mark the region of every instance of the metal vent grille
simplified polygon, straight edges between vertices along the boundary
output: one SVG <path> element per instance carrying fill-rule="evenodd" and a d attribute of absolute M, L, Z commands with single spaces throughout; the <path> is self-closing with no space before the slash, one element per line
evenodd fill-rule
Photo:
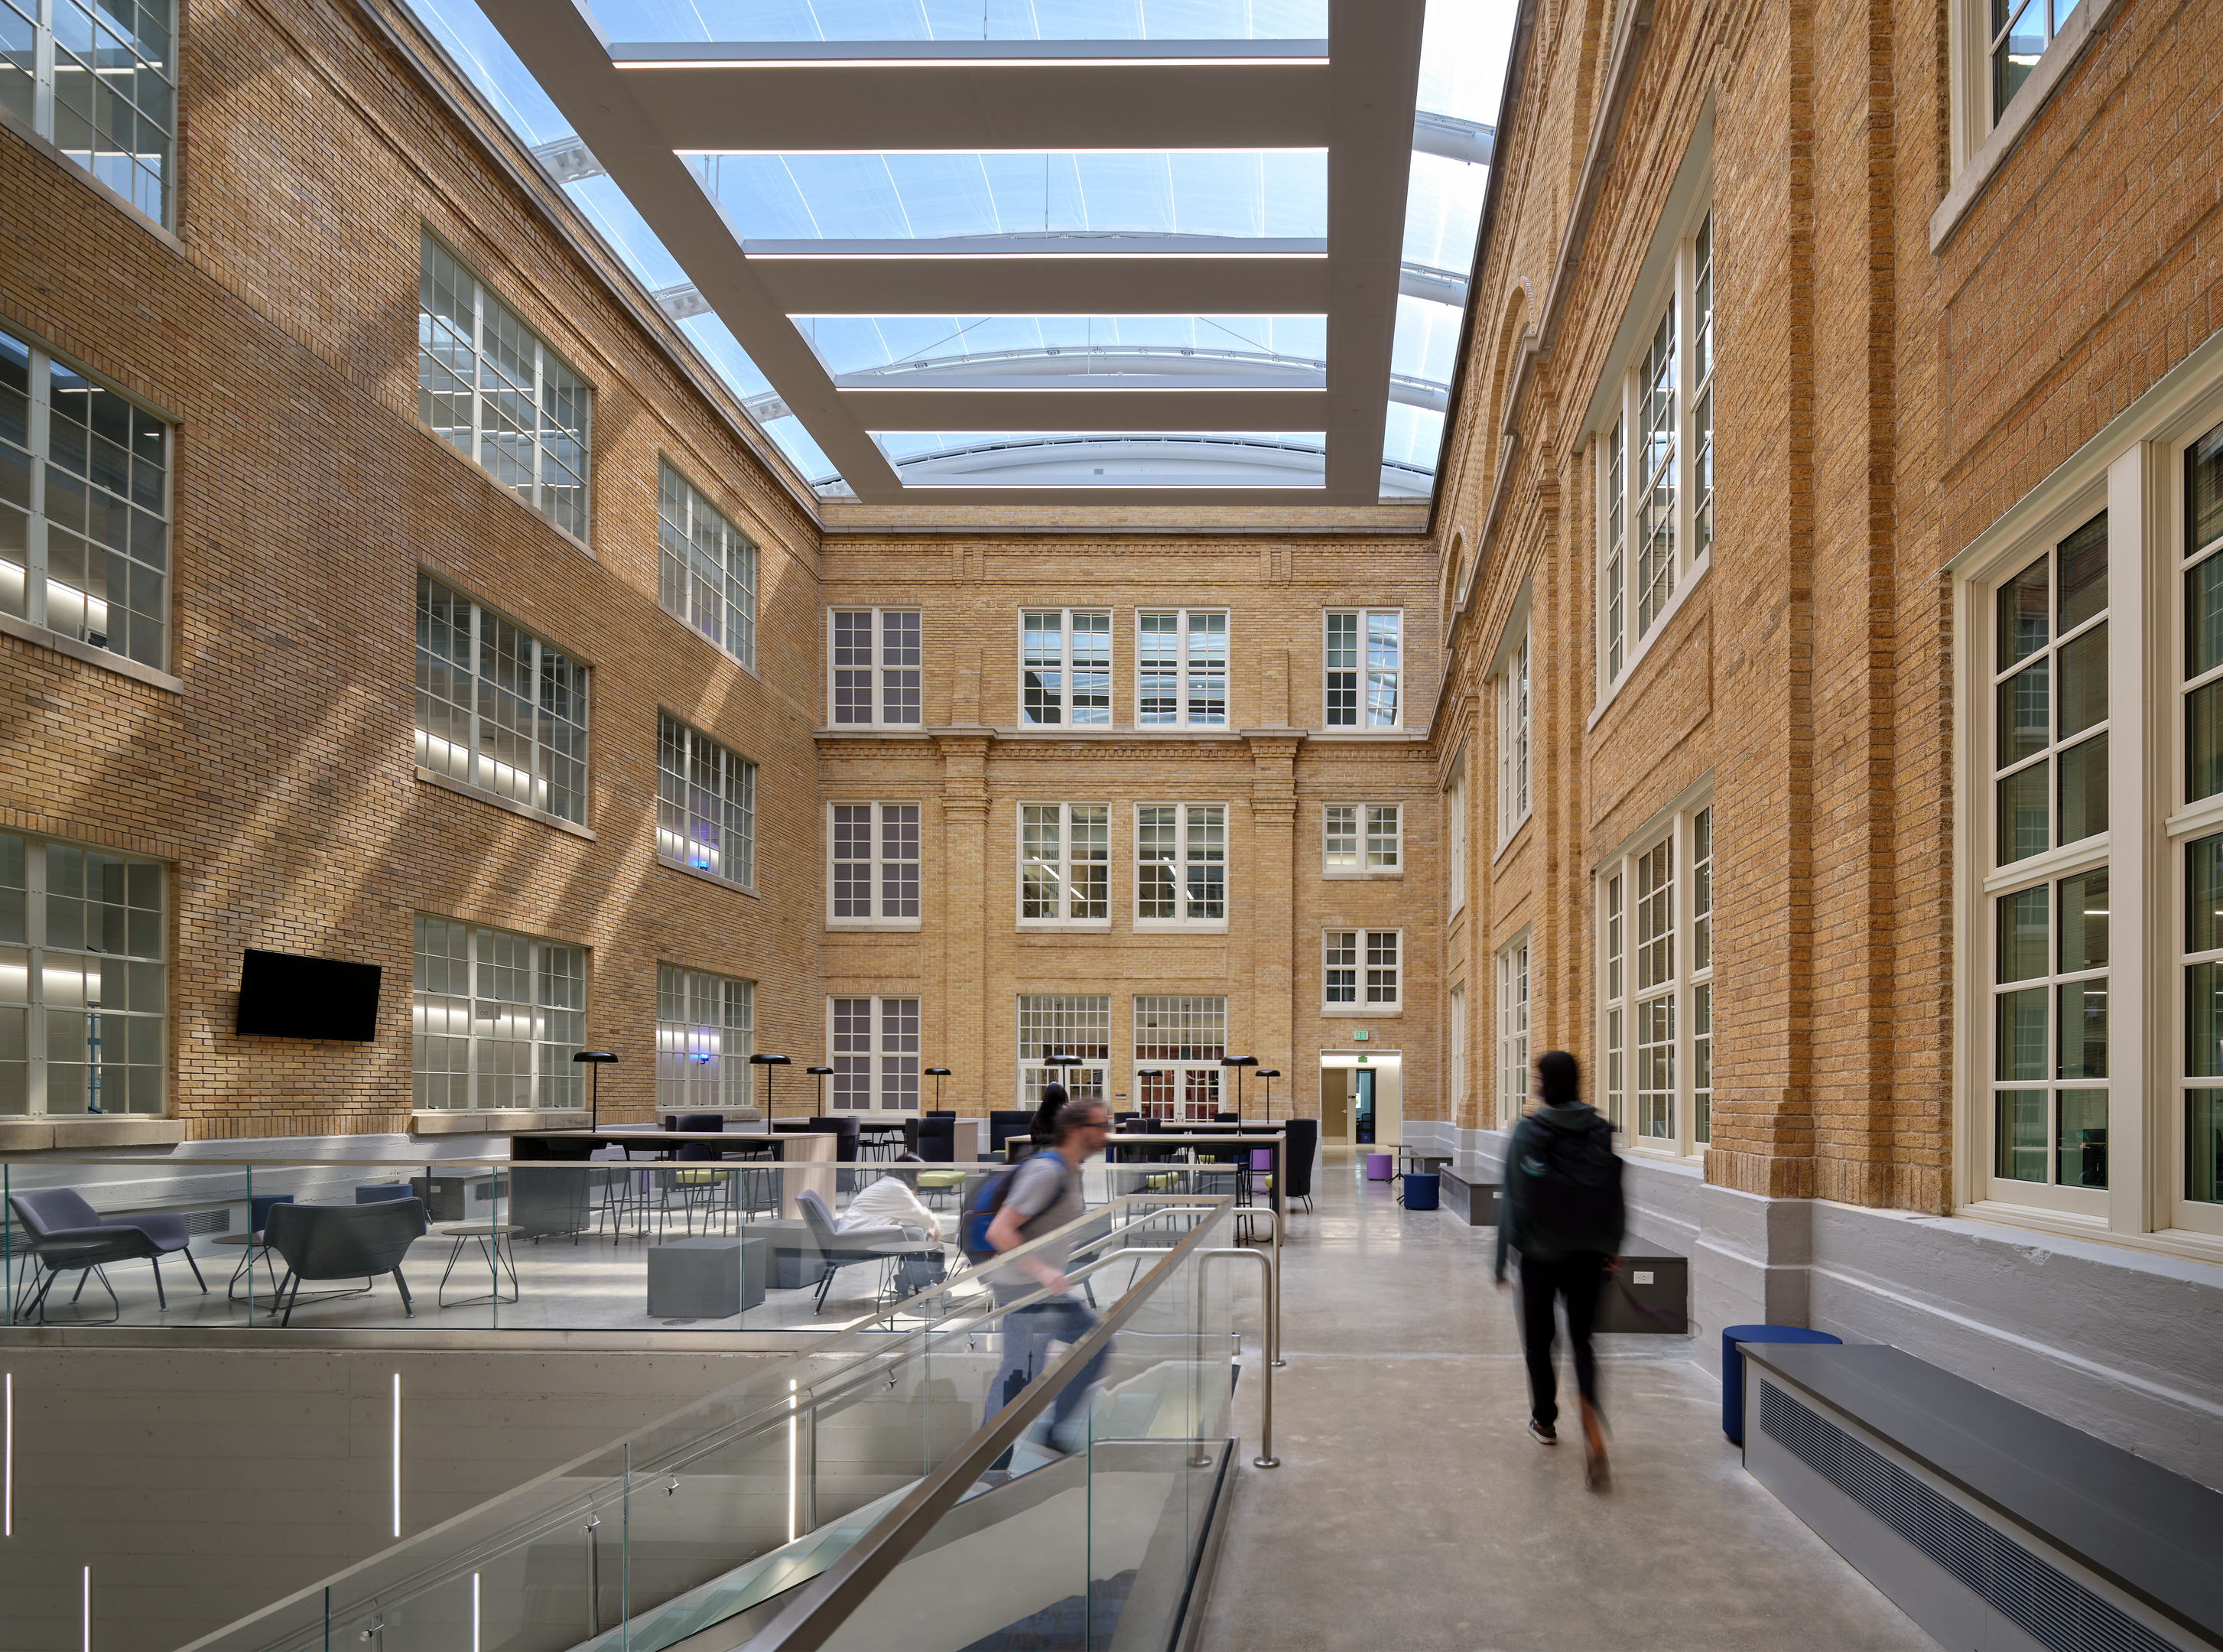
<path fill-rule="evenodd" d="M 1763 1378 L 1760 1409 L 1760 1431 L 1899 1535 L 2052 1652 L 2172 1652 L 2171 1644 L 2054 1566 Z"/>
<path fill-rule="evenodd" d="M 223 1233 L 230 1232 L 231 1213 L 229 1207 L 186 1213 L 187 1233 L 193 1234 Z"/>

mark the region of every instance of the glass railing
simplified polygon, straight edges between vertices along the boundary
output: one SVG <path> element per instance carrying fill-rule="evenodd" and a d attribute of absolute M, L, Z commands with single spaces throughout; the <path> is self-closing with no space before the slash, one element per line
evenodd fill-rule
<path fill-rule="evenodd" d="M 287 1331 L 838 1332 L 868 1324 L 894 1329 L 948 1314 L 979 1291 L 954 1245 L 967 1189 L 997 1167 L 980 1163 L 785 1162 L 731 1156 L 774 1151 L 768 1138 L 736 1137 L 718 1160 L 679 1161 L 645 1132 L 629 1157 L 552 1163 L 483 1158 L 262 1160 L 43 1155 L 0 1164 L 0 1269 L 5 1269 L 5 1323 L 282 1333 Z M 1093 1205 L 1129 1193 L 1268 1200 L 1267 1179 L 1226 1163 L 1086 1166 L 1083 1190 Z"/>
<path fill-rule="evenodd" d="M 1004 1302 L 985 1292 L 894 1335 L 862 1327 L 819 1346 L 194 1643 L 188 1652 L 316 1652 L 360 1642 L 379 1651 L 661 1652 L 715 1627 L 718 1645 L 740 1648 L 796 1611 L 885 1616 L 899 1627 L 871 1644 L 961 1648 L 1000 1628 L 1070 1617 L 1170 1624 L 1192 1580 L 1206 1522 L 1228 1467 L 1233 1280 L 1206 1264 L 1227 1225 L 1229 1200 L 1128 1196 L 1013 1255 L 1068 1247 L 1073 1296 L 1055 1300 L 1003 1262 Z M 928 1595 L 898 1597 L 927 1571 L 941 1579 Z M 896 1592 L 878 1596 L 854 1579 L 894 1578 Z M 1093 1298 L 1093 1327 L 1064 1307 Z M 1077 1340 L 1059 1352 L 1049 1333 Z"/>

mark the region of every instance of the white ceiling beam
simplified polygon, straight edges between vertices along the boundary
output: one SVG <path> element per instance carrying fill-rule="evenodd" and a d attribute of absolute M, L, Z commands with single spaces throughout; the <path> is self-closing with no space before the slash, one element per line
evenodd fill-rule
<path fill-rule="evenodd" d="M 1317 389 L 1219 388 L 1193 386 L 1170 389 L 839 389 L 844 417 L 868 432 L 1125 432 L 1244 431 L 1319 432 L 1325 426 L 1328 393 Z"/>
<path fill-rule="evenodd" d="M 967 242 L 757 242 L 746 248 L 750 267 L 769 295 L 789 313 L 865 315 L 1195 314 L 1322 314 L 1326 309 L 1329 279 L 1324 242 L 1174 243 L 1158 237 L 1088 236 L 1058 242 L 1055 252 L 1032 239 Z"/>
<path fill-rule="evenodd" d="M 1464 308 L 1467 292 L 1467 279 L 1458 273 L 1406 262 L 1400 266 L 1400 295 Z"/>
<path fill-rule="evenodd" d="M 1412 147 L 1416 151 L 1469 164 L 1485 166 L 1491 164 L 1494 150 L 1494 128 L 1489 124 L 1423 110 L 1415 114 Z"/>
<path fill-rule="evenodd" d="M 614 45 L 609 56 L 674 150 L 907 152 L 1122 148 L 1309 148 L 1326 143 L 1329 69 L 1324 41 L 1052 41 L 750 42 Z"/>

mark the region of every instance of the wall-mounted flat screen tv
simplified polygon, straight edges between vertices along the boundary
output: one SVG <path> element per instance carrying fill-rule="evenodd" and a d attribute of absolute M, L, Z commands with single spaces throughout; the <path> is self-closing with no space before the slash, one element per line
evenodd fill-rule
<path fill-rule="evenodd" d="M 375 1041 L 381 968 L 377 965 L 248 949 L 243 953 L 236 1031 L 241 1036 L 366 1042 Z"/>

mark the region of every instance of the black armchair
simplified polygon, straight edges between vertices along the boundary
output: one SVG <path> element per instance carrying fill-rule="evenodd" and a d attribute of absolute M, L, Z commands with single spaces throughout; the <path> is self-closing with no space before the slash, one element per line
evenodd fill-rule
<path fill-rule="evenodd" d="M 871 1247 L 882 1244 L 904 1242 L 909 1236 L 900 1226 L 856 1229 L 846 1233 L 836 1233 L 832 1214 L 816 1190 L 806 1189 L 798 1193 L 797 1201 L 812 1238 L 826 1266 L 813 1314 L 822 1311 L 836 1270 L 859 1263 L 885 1263 L 886 1258 Z"/>
<path fill-rule="evenodd" d="M 42 1315 L 45 1298 L 59 1272 L 76 1271 L 86 1277 L 111 1263 L 143 1258 L 151 1262 L 161 1307 L 167 1311 L 167 1296 L 158 1263 L 162 1256 L 183 1252 L 204 1295 L 207 1288 L 190 1252 L 187 1224 L 182 1214 L 148 1214 L 124 1218 L 105 1219 L 73 1189 L 51 1189 L 10 1195 L 9 1202 L 47 1273 L 33 1304 Z M 115 1302 L 115 1294 L 103 1272 L 100 1282 Z M 72 1302 L 82 1292 L 85 1278 L 81 1277 Z"/>
<path fill-rule="evenodd" d="M 1284 1202 L 1303 1198 L 1309 1211 L 1311 1207 L 1311 1182 L 1319 1136 L 1319 1121 L 1312 1119 L 1290 1119 L 1282 1127 L 1285 1134 L 1282 1146 L 1283 1191 Z"/>
<path fill-rule="evenodd" d="M 270 1210 L 265 1231 L 269 1245 L 288 1265 L 271 1313 L 283 1311 L 286 1326 L 298 1303 L 301 1282 L 393 1277 L 407 1315 L 413 1316 L 413 1304 L 400 1266 L 412 1243 L 428 1231 L 424 1204 L 414 1197 L 353 1206 L 280 1205 Z"/>

